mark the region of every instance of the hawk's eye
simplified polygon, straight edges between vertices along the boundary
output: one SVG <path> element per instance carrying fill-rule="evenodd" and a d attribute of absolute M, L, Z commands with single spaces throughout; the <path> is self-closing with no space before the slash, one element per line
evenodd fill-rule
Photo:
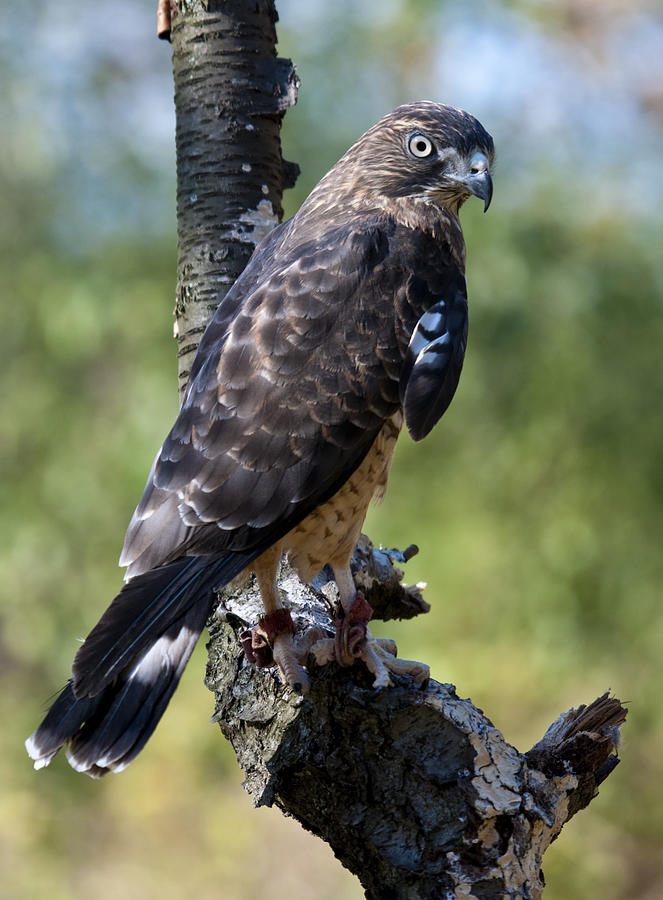
<path fill-rule="evenodd" d="M 432 153 L 434 148 L 430 139 L 426 136 L 420 133 L 415 133 L 409 137 L 407 147 L 410 154 L 417 158 L 424 158 L 430 156 Z"/>

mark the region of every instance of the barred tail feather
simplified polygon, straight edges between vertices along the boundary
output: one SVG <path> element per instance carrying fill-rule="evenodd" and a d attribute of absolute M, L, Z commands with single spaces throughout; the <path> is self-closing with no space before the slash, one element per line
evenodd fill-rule
<path fill-rule="evenodd" d="M 76 700 L 71 679 L 49 709 L 47 714 L 40 726 L 27 740 L 25 744 L 28 754 L 34 761 L 35 769 L 43 768 L 49 764 L 62 746 L 79 730 L 100 702 L 100 698 L 83 698 Z"/>
<path fill-rule="evenodd" d="M 77 697 L 97 694 L 124 669 L 149 649 L 157 637 L 167 632 L 173 623 L 178 622 L 196 599 L 205 597 L 210 609 L 213 601 L 213 589 L 227 583 L 245 567 L 251 559 L 250 554 L 233 553 L 223 557 L 185 557 L 137 576 L 128 581 L 90 633 L 76 655 L 72 668 L 74 691 Z"/>
<path fill-rule="evenodd" d="M 153 732 L 177 686 L 214 603 L 213 589 L 229 582 L 252 560 L 253 554 L 229 554 L 226 558 L 199 557 L 185 558 L 132 579 L 115 599 L 79 650 L 73 665 L 73 676 L 50 708 L 41 725 L 26 742 L 26 748 L 37 769 L 47 766 L 59 750 L 67 744 L 67 759 L 74 769 L 94 777 L 123 769 L 138 755 Z"/>

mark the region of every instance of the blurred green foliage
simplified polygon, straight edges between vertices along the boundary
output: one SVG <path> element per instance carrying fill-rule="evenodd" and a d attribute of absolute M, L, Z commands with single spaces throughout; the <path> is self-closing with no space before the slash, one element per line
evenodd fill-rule
<path fill-rule="evenodd" d="M 408 564 L 407 578 L 428 581 L 429 616 L 381 631 L 397 636 L 401 655 L 428 660 L 437 680 L 451 681 L 480 705 L 518 748 L 527 749 L 561 711 L 611 689 L 630 704 L 621 765 L 602 788 L 600 798 L 568 826 L 545 860 L 549 900 L 648 900 L 663 895 L 663 797 L 663 715 L 660 703 L 663 581 L 662 220 L 624 189 L 661 121 L 654 116 L 641 134 L 624 134 L 623 154 L 596 165 L 594 148 L 571 167 L 554 164 L 555 148 L 575 146 L 576 130 L 558 132 L 523 164 L 527 135 L 513 130 L 517 114 L 472 108 L 496 136 L 500 159 L 493 207 L 485 218 L 476 203 L 464 209 L 471 315 L 469 350 L 459 392 L 439 428 L 421 445 L 400 441 L 387 500 L 370 514 L 367 532 L 386 545 L 420 544 L 421 553 Z M 3 384 L 3 435 L 0 444 L 1 722 L 0 861 L 4 896 L 18 900 L 104 898 L 255 898 L 268 887 L 271 898 L 358 898 L 362 892 L 320 843 L 275 813 L 250 809 L 231 750 L 208 721 L 212 700 L 201 684 L 205 655 L 199 647 L 173 703 L 145 753 L 126 773 L 97 783 L 71 772 L 63 759 L 34 774 L 21 746 L 49 698 L 65 679 L 75 648 L 121 584 L 116 561 L 124 530 L 155 452 L 178 407 L 171 317 L 175 268 L 174 213 L 162 217 L 163 196 L 172 192 L 172 174 L 128 152 L 129 128 L 86 137 L 95 146 L 103 138 L 110 169 L 79 166 L 75 154 L 86 142 L 67 119 L 59 140 L 46 141 L 46 110 L 19 115 L 45 73 L 20 69 L 16 47 L 1 63 L 17 124 L 1 162 L 0 270 L 4 296 L 0 349 Z M 390 106 L 416 95 L 467 103 L 428 77 L 437 53 L 439 8 L 461 14 L 459 4 L 386 4 L 375 19 L 349 5 L 298 8 L 285 1 L 280 7 L 284 48 L 301 65 L 302 103 L 285 119 L 285 154 L 302 165 L 303 177 L 288 201 L 291 210 L 348 143 Z M 145 78 L 116 72 L 96 40 L 77 116 L 84 123 L 101 114 L 92 102 Z M 491 16 L 532 15 L 543 40 L 573 42 L 578 22 L 524 3 L 492 6 Z M 633 81 L 618 102 L 647 108 Z M 166 62 L 160 91 L 171 94 Z M 606 32 L 602 19 L 593 33 L 598 44 Z M 132 109 L 131 88 L 122 103 Z"/>

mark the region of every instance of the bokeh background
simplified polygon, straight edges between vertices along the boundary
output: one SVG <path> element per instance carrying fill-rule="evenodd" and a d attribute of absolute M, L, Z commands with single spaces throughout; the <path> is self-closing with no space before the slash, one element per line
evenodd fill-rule
<path fill-rule="evenodd" d="M 303 168 L 298 185 L 285 199 L 290 213 L 348 145 L 383 113 L 409 99 L 436 98 L 468 109 L 493 133 L 498 150 L 495 197 L 487 217 L 476 202 L 464 208 L 471 314 L 469 351 L 459 393 L 439 428 L 421 445 L 401 441 L 386 502 L 371 513 L 368 534 L 389 546 L 418 543 L 422 553 L 408 565 L 408 581 L 425 580 L 432 612 L 421 620 L 390 628 L 403 655 L 428 660 L 435 678 L 451 682 L 483 708 L 513 744 L 527 750 L 560 712 L 611 689 L 630 704 L 621 764 L 593 804 L 570 824 L 545 858 L 549 900 L 654 900 L 663 896 L 662 528 L 663 524 L 663 274 L 662 257 L 663 21 L 659 4 L 645 0 L 279 1 L 281 53 L 295 59 L 302 81 L 299 103 L 284 120 L 284 154 Z M 252 809 L 231 750 L 209 718 L 213 700 L 202 684 L 205 654 L 200 646 L 171 707 L 146 751 L 128 771 L 98 783 L 74 774 L 60 758 L 46 772 L 34 773 L 21 744 L 66 676 L 74 650 L 121 583 L 116 561 L 128 519 L 177 405 L 175 350 L 171 335 L 175 269 L 174 124 L 169 46 L 155 40 L 153 0 L 120 0 L 106 5 L 36 0 L 4 5 L 0 19 L 1 351 L 0 714 L 0 894 L 13 900 L 172 898 L 360 898 L 362 890 L 322 843 L 273 811 Z"/>

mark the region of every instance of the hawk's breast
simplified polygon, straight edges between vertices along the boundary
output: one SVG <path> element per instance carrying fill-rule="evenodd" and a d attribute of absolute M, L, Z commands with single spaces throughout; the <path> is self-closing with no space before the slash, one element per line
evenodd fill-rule
<path fill-rule="evenodd" d="M 309 581 L 327 564 L 333 564 L 335 560 L 348 561 L 359 538 L 369 504 L 373 498 L 381 500 L 385 493 L 390 468 L 397 439 L 402 426 L 402 415 L 399 411 L 386 421 L 363 461 L 338 491 L 327 501 L 319 506 L 283 538 L 283 550 L 288 553 L 289 560 L 304 581 Z"/>

